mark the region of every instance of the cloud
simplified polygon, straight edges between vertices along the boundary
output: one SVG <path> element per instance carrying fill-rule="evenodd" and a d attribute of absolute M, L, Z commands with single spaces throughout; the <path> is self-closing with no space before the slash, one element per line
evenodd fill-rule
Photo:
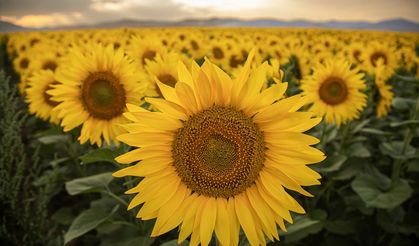
<path fill-rule="evenodd" d="M 87 7 L 91 0 L 0 0 L 0 15 L 5 16 L 13 16 L 36 15 L 45 15 L 53 13 L 60 13 L 83 12 Z"/>
<path fill-rule="evenodd" d="M 333 0 L 239 0 L 211 0 L 207 1 L 199 0 L 61 0 L 0 0 L 0 18 L 18 24 L 26 26 L 51 26 L 94 23 L 124 19 L 173 20 L 190 18 L 227 17 L 235 17 L 247 19 L 252 18 L 271 18 L 288 20 L 293 19 L 304 19 L 321 21 L 330 20 L 360 20 L 375 21 L 392 18 L 404 18 L 419 21 L 419 0 L 400 0 L 396 1 L 388 0 L 343 0 L 339 1 Z"/>
<path fill-rule="evenodd" d="M 73 12 L 71 13 L 55 13 L 44 15 L 26 15 L 18 17 L 14 16 L 3 16 L 2 19 L 13 23 L 21 26 L 38 28 L 39 27 L 67 26 L 78 22 L 84 18 L 80 12 Z"/>

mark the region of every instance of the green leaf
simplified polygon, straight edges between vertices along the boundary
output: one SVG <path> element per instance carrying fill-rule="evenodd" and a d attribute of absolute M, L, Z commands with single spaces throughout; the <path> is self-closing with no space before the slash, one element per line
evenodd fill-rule
<path fill-rule="evenodd" d="M 70 225 L 74 218 L 70 207 L 63 207 L 55 212 L 51 217 L 52 220 L 62 225 Z"/>
<path fill-rule="evenodd" d="M 111 213 L 107 213 L 103 210 L 92 208 L 84 211 L 75 218 L 71 225 L 69 229 L 64 236 L 64 244 L 65 244 L 74 239 L 94 229 L 101 224 L 111 217 L 118 207 L 115 207 Z"/>
<path fill-rule="evenodd" d="M 363 121 L 358 123 L 354 128 L 352 131 L 354 133 L 358 132 L 359 131 L 365 127 L 370 121 L 370 119 L 366 119 L 368 120 L 363 120 Z"/>
<path fill-rule="evenodd" d="M 326 230 L 332 233 L 342 235 L 355 234 L 356 232 L 356 224 L 350 221 L 344 220 L 336 220 L 332 221 L 327 221 L 325 224 L 325 226 Z"/>
<path fill-rule="evenodd" d="M 355 176 L 363 170 L 366 164 L 366 160 L 364 159 L 355 158 L 351 158 L 346 161 L 345 162 L 343 166 L 334 174 L 332 178 L 335 180 L 345 180 L 350 179 Z"/>
<path fill-rule="evenodd" d="M 393 127 L 410 126 L 414 126 L 419 125 L 419 120 L 405 120 L 407 121 L 397 122 L 390 123 L 390 126 Z"/>
<path fill-rule="evenodd" d="M 405 180 L 401 180 L 396 183 L 392 185 L 390 180 L 386 176 L 382 175 L 360 174 L 352 183 L 352 189 L 358 194 L 368 207 L 371 207 L 387 209 L 391 209 L 401 204 L 408 199 L 409 199 L 413 192 L 412 188 L 409 185 Z M 383 181 L 383 176 L 386 178 Z"/>
<path fill-rule="evenodd" d="M 147 246 L 152 245 L 152 244 L 154 241 L 154 239 L 146 236 L 137 236 L 139 237 L 132 238 L 127 240 L 121 241 L 117 244 L 120 246 L 139 246 L 139 245 L 143 246 Z M 161 245 L 163 245 L 162 243 Z M 178 245 L 177 243 L 176 245 Z"/>
<path fill-rule="evenodd" d="M 371 155 L 370 151 L 361 143 L 355 143 L 350 146 L 348 152 L 351 156 L 357 157 L 364 158 L 370 157 Z"/>
<path fill-rule="evenodd" d="M 407 168 L 407 172 L 418 172 L 419 174 L 419 161 L 415 160 L 412 160 L 406 164 Z"/>
<path fill-rule="evenodd" d="M 386 132 L 378 129 L 370 128 L 364 128 L 360 130 L 360 132 L 365 133 L 367 133 L 377 135 L 392 135 L 392 133 Z"/>
<path fill-rule="evenodd" d="M 105 172 L 107 173 L 103 173 L 91 176 L 75 179 L 66 183 L 65 185 L 67 192 L 71 195 L 75 195 L 86 192 L 90 192 L 99 191 L 105 187 L 113 180 L 112 173 L 110 172 Z"/>
<path fill-rule="evenodd" d="M 283 233 L 284 232 L 280 232 L 280 234 L 285 235 L 285 242 L 289 243 L 292 242 L 298 241 L 308 236 L 308 235 L 317 233 L 322 230 L 323 226 L 323 223 L 319 220 L 313 220 L 308 217 L 307 217 L 299 216 L 301 217 L 297 217 L 292 225 L 287 226 L 287 232 Z"/>
<path fill-rule="evenodd" d="M 68 135 L 60 134 L 58 135 L 53 135 L 45 136 L 38 138 L 38 141 L 42 143 L 43 144 L 52 144 L 64 142 L 69 141 L 70 139 Z"/>
<path fill-rule="evenodd" d="M 405 154 L 401 154 L 403 150 L 403 145 L 405 144 L 401 141 L 394 141 L 390 142 L 385 142 L 381 144 L 380 144 L 379 148 L 382 153 L 390 156 L 394 159 L 400 159 L 404 160 L 418 157 L 418 153 L 417 155 L 416 152 L 415 148 L 410 145 L 408 145 L 404 153 Z"/>
<path fill-rule="evenodd" d="M 395 97 L 392 102 L 392 107 L 393 107 L 398 110 L 405 110 L 409 109 L 415 104 L 415 100 L 413 99 L 407 98 Z"/>
<path fill-rule="evenodd" d="M 186 240 L 180 244 L 177 243 L 177 240 L 173 240 L 160 244 L 160 246 L 185 246 L 189 245 L 189 242 Z"/>
<path fill-rule="evenodd" d="M 120 151 L 116 150 L 113 150 L 102 148 L 100 149 L 93 150 L 86 154 L 80 157 L 81 161 L 81 164 L 87 164 L 91 163 L 105 161 L 103 162 L 117 163 L 114 159 L 118 156 L 120 155 Z"/>
<path fill-rule="evenodd" d="M 344 164 L 347 159 L 348 158 L 344 155 L 340 154 L 338 155 L 336 155 L 326 158 L 323 164 L 319 164 L 319 166 L 318 170 L 321 172 L 333 172 L 339 170 L 343 164 Z"/>

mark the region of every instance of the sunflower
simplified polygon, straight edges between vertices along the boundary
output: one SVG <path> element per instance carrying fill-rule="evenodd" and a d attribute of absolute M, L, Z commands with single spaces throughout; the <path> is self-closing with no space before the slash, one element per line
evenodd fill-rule
<path fill-rule="evenodd" d="M 385 83 L 388 79 L 388 75 L 385 71 L 385 67 L 383 63 L 379 63 L 376 68 L 375 77 L 375 84 L 377 89 L 378 95 L 378 100 L 376 108 L 376 114 L 379 118 L 387 116 L 390 110 L 392 102 L 394 95 L 392 91 L 392 86 Z"/>
<path fill-rule="evenodd" d="M 116 135 L 121 134 L 124 130 L 118 125 L 127 121 L 122 115 L 126 110 L 126 103 L 139 104 L 144 91 L 148 85 L 145 83 L 138 82 L 138 78 L 135 66 L 131 62 L 120 49 L 115 51 L 112 45 L 105 46 L 101 45 L 90 45 L 91 52 L 83 52 L 75 46 L 63 63 L 62 69 L 57 70 L 56 79 L 60 84 L 52 86 L 54 89 L 48 91 L 48 94 L 53 95 L 52 99 L 60 103 L 53 109 L 59 112 L 58 117 L 62 119 L 61 125 L 64 127 L 64 131 L 68 131 L 80 125 L 83 125 L 79 139 L 80 143 L 86 143 L 87 139 L 101 147 L 102 142 L 102 135 L 108 146 L 112 139 L 117 145 Z"/>
<path fill-rule="evenodd" d="M 144 68 L 147 60 L 154 60 L 157 54 L 163 55 L 167 52 L 167 48 L 162 44 L 161 40 L 153 36 L 141 37 L 135 34 L 130 40 L 130 44 L 126 47 L 126 51 L 129 57 L 131 57 L 137 64 L 138 68 Z"/>
<path fill-rule="evenodd" d="M 134 162 L 138 163 L 113 173 L 115 177 L 131 176 L 144 177 L 137 186 L 127 191 L 127 194 L 137 194 L 129 204 L 128 209 L 143 204 L 136 217 L 146 220 L 157 218 L 151 236 L 158 236 L 179 226 L 180 230 L 178 241 L 180 243 L 190 236 L 190 245 L 208 245 L 214 232 L 221 245 L 238 245 L 240 226 L 252 245 L 265 244 L 265 235 L 270 239 L 278 239 L 277 225 L 285 231 L 284 220 L 293 223 L 289 211 L 304 213 L 304 209 L 286 192 L 285 188 L 299 192 L 307 196 L 312 195 L 301 187 L 319 184 L 320 175 L 305 165 L 322 161 L 325 157 L 321 151 L 309 146 L 318 143 L 318 139 L 301 133 L 320 123 L 321 118 L 313 118 L 311 112 L 296 112 L 306 102 L 300 94 L 280 101 L 287 87 L 287 83 L 280 83 L 261 91 L 264 81 L 266 64 L 251 73 L 250 64 L 254 53 L 254 49 L 250 54 L 241 75 L 234 81 L 223 71 L 208 60 L 200 67 L 193 63 L 190 73 L 184 64 L 179 62 L 178 71 L 179 81 L 174 88 L 161 83 L 157 83 L 165 99 L 145 98 L 162 112 L 150 112 L 140 107 L 128 105 L 129 112 L 124 115 L 134 122 L 124 126 L 130 133 L 119 135 L 119 140 L 137 148 L 116 158 L 118 162 L 126 164 Z"/>
<path fill-rule="evenodd" d="M 372 42 L 368 47 L 362 54 L 362 60 L 365 70 L 371 73 L 374 73 L 378 63 L 381 59 L 386 68 L 386 72 L 391 76 L 398 65 L 397 60 L 397 53 L 391 45 L 384 43 Z"/>
<path fill-rule="evenodd" d="M 301 88 L 308 97 L 309 102 L 312 103 L 310 110 L 319 116 L 324 116 L 327 123 L 331 124 L 335 122 L 338 126 L 349 120 L 356 119 L 367 103 L 367 96 L 362 92 L 366 87 L 365 81 L 363 79 L 363 75 L 357 68 L 351 69 L 351 64 L 341 60 L 327 60 L 324 65 L 319 64 L 317 68 L 315 68 L 313 74 L 302 81 Z"/>
<path fill-rule="evenodd" d="M 57 112 L 52 109 L 59 104 L 52 100 L 50 95 L 46 92 L 52 88 L 52 86 L 59 83 L 55 80 L 54 73 L 50 70 L 41 70 L 36 72 L 32 75 L 28 81 L 28 87 L 26 90 L 26 101 L 29 105 L 29 112 L 35 115 L 44 120 L 48 119 L 53 123 L 58 124 L 59 120 L 57 116 Z"/>
<path fill-rule="evenodd" d="M 13 61 L 14 68 L 17 73 L 22 76 L 23 75 L 27 73 L 29 73 L 30 65 L 32 60 L 30 55 L 29 52 L 21 52 Z"/>
<path fill-rule="evenodd" d="M 178 81 L 177 66 L 178 62 L 181 58 L 179 54 L 171 52 L 162 56 L 158 54 L 154 60 L 146 62 L 145 70 L 147 71 L 148 79 L 150 85 L 147 91 L 146 96 L 162 96 L 160 89 L 157 86 L 155 82 L 157 80 L 162 83 L 169 86 L 174 87 Z"/>

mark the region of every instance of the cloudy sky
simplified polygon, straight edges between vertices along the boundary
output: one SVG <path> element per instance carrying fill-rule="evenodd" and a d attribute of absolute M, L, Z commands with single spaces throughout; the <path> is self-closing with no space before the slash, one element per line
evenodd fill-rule
<path fill-rule="evenodd" d="M 355 20 L 378 21 L 393 18 L 403 18 L 414 21 L 419 23 L 419 0 L 0 0 L 0 20 L 9 21 L 21 26 L 32 27 L 63 26 L 77 24 L 87 24 L 124 19 L 166 20 L 170 21 L 188 18 L 231 17 L 237 17 L 245 19 L 262 18 L 272 18 L 285 20 L 298 19 L 303 19 L 320 21 L 333 20 Z"/>

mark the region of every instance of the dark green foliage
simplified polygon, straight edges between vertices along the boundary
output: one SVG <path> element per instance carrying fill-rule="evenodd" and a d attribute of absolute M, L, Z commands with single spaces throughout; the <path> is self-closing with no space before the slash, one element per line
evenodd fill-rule
<path fill-rule="evenodd" d="M 0 208 L 1 214 L 0 237 L 3 245 L 45 245 L 48 240 L 45 236 L 45 233 L 48 229 L 47 217 L 48 187 L 37 187 L 33 183 L 39 176 L 42 170 L 39 160 L 37 159 L 38 149 L 34 149 L 27 146 L 27 140 L 24 132 L 27 119 L 27 114 L 24 109 L 22 99 L 17 95 L 17 91 L 15 87 L 10 85 L 3 72 L 0 75 L 0 180 Z"/>

